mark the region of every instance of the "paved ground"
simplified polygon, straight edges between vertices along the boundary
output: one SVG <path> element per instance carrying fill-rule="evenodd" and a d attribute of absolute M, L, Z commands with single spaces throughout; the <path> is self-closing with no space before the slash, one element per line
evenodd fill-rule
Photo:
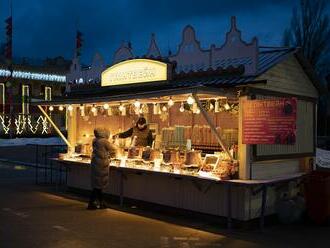
<path fill-rule="evenodd" d="M 112 205 L 113 209 L 90 211 L 85 210 L 86 204 L 82 198 L 73 199 L 70 195 L 55 193 L 52 188 L 34 185 L 33 170 L 25 167 L 12 165 L 0 164 L 0 248 L 22 247 L 26 248 L 71 247 L 77 248 L 81 247 L 142 248 L 186 248 L 209 247 L 322 247 L 330 247 L 330 227 L 318 227 L 311 225 L 284 226 L 276 225 L 269 227 L 262 233 L 257 230 L 237 230 L 229 232 L 223 227 L 216 226 L 204 221 L 189 220 L 172 216 L 168 216 L 151 213 L 154 218 L 146 217 L 145 211 L 137 209 L 123 211 L 116 205 Z"/>

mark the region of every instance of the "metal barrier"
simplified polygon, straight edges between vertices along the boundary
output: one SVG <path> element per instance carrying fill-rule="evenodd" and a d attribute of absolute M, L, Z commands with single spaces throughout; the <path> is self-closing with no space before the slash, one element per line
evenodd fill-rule
<path fill-rule="evenodd" d="M 29 144 L 35 147 L 35 184 L 54 184 L 57 186 L 66 185 L 67 181 L 67 169 L 60 163 L 56 163 L 50 159 L 58 157 L 58 153 L 66 152 L 67 146 L 65 145 L 51 145 Z"/>

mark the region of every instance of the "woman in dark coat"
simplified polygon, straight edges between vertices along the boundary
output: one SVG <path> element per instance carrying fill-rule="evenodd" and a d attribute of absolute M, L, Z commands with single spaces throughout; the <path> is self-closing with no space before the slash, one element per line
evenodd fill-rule
<path fill-rule="evenodd" d="M 112 144 L 108 141 L 110 134 L 109 130 L 101 128 L 95 128 L 94 133 L 95 137 L 93 141 L 93 150 L 91 162 L 91 182 L 92 192 L 88 206 L 88 209 L 97 209 L 96 200 L 98 200 L 100 209 L 106 208 L 106 205 L 103 199 L 103 195 L 102 190 L 105 189 L 109 182 L 109 165 L 110 161 L 109 158 L 115 157 L 116 151 L 116 146 Z"/>

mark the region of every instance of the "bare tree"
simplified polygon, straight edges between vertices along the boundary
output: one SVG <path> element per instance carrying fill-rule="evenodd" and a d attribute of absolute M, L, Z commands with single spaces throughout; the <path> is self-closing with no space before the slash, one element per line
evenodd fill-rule
<path fill-rule="evenodd" d="M 0 63 L 4 61 L 5 46 L 5 43 L 1 43 L 0 41 Z"/>
<path fill-rule="evenodd" d="M 324 73 L 324 70 L 328 69 L 330 60 L 330 29 L 329 16 L 325 13 L 327 5 L 326 0 L 300 0 L 299 8 L 294 7 L 290 27 L 284 31 L 283 40 L 283 44 L 286 46 L 296 46 L 301 47 L 305 57 L 307 58 L 314 67 L 318 73 Z"/>

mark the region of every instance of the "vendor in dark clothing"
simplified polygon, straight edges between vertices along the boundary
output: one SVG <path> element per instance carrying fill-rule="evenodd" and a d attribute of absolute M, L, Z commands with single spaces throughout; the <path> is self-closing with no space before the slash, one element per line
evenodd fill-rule
<path fill-rule="evenodd" d="M 131 128 L 124 132 L 115 135 L 115 137 L 124 138 L 132 137 L 133 138 L 136 136 L 135 146 L 151 146 L 153 141 L 152 133 L 148 126 L 145 118 L 144 117 L 140 117 L 137 121 L 135 126 Z"/>

